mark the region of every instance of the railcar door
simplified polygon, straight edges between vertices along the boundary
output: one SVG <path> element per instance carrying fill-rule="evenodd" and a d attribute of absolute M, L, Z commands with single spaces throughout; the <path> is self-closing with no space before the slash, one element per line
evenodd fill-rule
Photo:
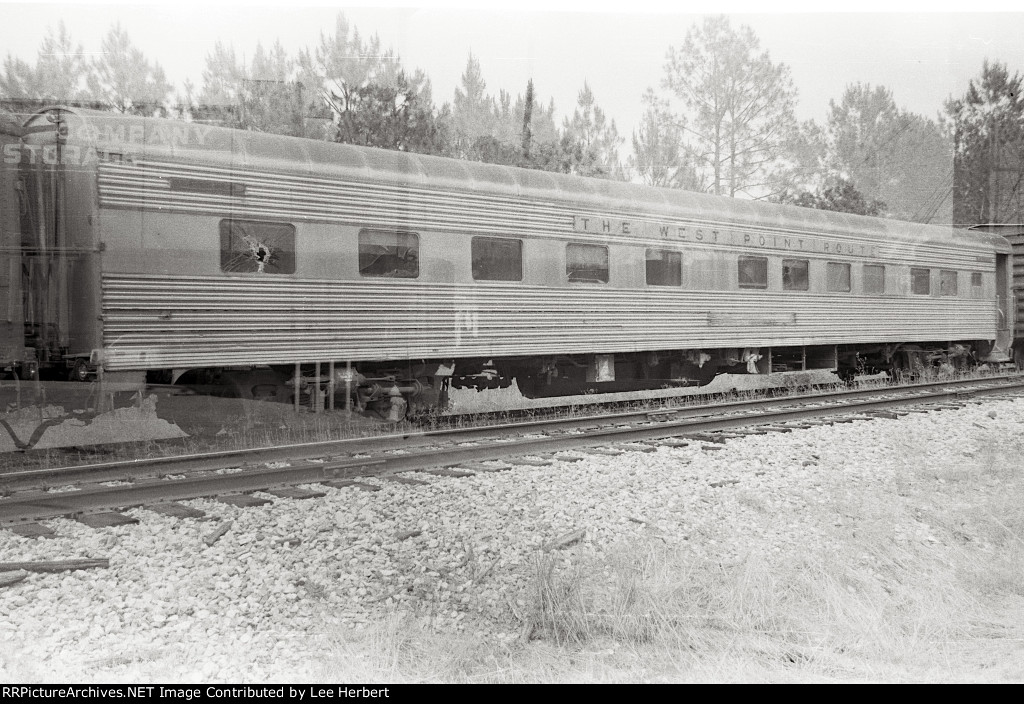
<path fill-rule="evenodd" d="M 97 346 L 98 322 L 96 314 L 98 292 L 91 221 L 93 201 L 90 164 L 83 164 L 81 148 L 67 148 L 67 113 L 54 110 L 34 116 L 25 127 L 17 187 L 20 204 L 23 312 L 26 344 L 34 348 L 41 367 L 53 374 L 65 373 L 76 357 L 88 357 Z"/>
<path fill-rule="evenodd" d="M 999 353 L 1006 352 L 1009 356 L 1011 346 L 1014 346 L 1014 330 L 1018 324 L 1014 288 L 1010 270 L 1012 259 L 1011 255 L 996 253 L 996 277 L 998 324 L 995 352 Z M 1014 350 L 1015 361 L 1019 362 L 1020 350 Z"/>
<path fill-rule="evenodd" d="M 60 363 L 68 347 L 68 318 L 66 236 L 63 205 L 64 191 L 56 124 L 34 127 L 27 136 L 20 169 L 21 223 L 23 263 L 24 309 L 26 337 L 43 365 L 55 365 Z"/>
<path fill-rule="evenodd" d="M 996 281 L 999 317 L 999 332 L 1008 334 L 1013 322 L 1013 312 L 1011 306 L 1012 290 L 1009 285 L 1008 270 L 1010 256 L 1006 254 L 996 254 Z"/>
<path fill-rule="evenodd" d="M 21 368 L 26 359 L 24 340 L 24 325 L 21 286 L 21 240 L 19 218 L 19 201 L 17 191 L 21 128 L 17 123 L 0 119 L 0 375 L 11 372 L 23 376 Z"/>

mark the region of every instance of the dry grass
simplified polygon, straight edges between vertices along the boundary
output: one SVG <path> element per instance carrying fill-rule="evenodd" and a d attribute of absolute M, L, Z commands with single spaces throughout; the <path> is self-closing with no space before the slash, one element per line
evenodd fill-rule
<path fill-rule="evenodd" d="M 414 618 L 396 614 L 358 635 L 338 639 L 324 675 L 363 681 L 536 682 L 565 681 L 983 681 L 1024 679 L 1024 626 L 1020 619 L 1023 562 L 1020 554 L 988 560 L 960 553 L 948 564 L 913 550 L 874 550 L 872 567 L 815 558 L 781 564 L 752 557 L 733 567 L 692 561 L 682 554 L 649 545 L 637 555 L 636 548 L 616 551 L 605 565 L 559 571 L 540 564 L 526 628 L 533 640 L 502 643 L 481 636 L 436 634 Z"/>
<path fill-rule="evenodd" d="M 422 621 L 397 614 L 358 635 L 336 636 L 337 653 L 326 662 L 325 677 L 380 681 L 513 682 L 760 681 L 1024 681 L 1024 474 L 1018 461 L 1024 442 L 994 437 L 970 457 L 935 459 L 924 445 L 910 441 L 904 449 L 907 469 L 895 494 L 834 495 L 831 510 L 858 518 L 835 527 L 817 546 L 810 540 L 785 552 L 755 550 L 728 564 L 695 558 L 691 551 L 657 541 L 619 546 L 588 560 L 572 553 L 539 554 L 531 568 L 529 586 L 521 596 L 527 607 L 490 616 L 503 630 L 516 625 L 522 637 L 512 642 L 480 635 L 448 635 L 435 632 Z M 365 666 L 354 672 L 348 668 L 354 657 Z"/>
<path fill-rule="evenodd" d="M 933 458 L 924 442 L 909 439 L 899 453 L 907 466 L 895 491 L 879 485 L 853 493 L 838 485 L 825 513 L 856 517 L 815 536 L 784 551 L 752 548 L 738 559 L 726 562 L 697 558 L 689 548 L 652 538 L 593 553 L 577 548 L 537 554 L 523 569 L 527 585 L 493 613 L 465 620 L 465 630 L 454 634 L 437 628 L 431 613 L 391 611 L 364 629 L 330 630 L 304 644 L 313 680 L 397 683 L 422 682 L 489 683 L 550 682 L 829 682 L 1024 681 L 1024 474 L 1019 461 L 1024 441 L 994 435 L 958 457 Z M 178 679 L 188 671 L 203 679 L 202 658 L 178 651 L 143 655 L 126 662 L 89 661 L 82 672 L 87 680 Z M 40 681 L 48 668 L 0 652 L 0 671 L 17 681 Z M 225 677 L 247 679 L 246 670 L 230 670 Z M 768 527 L 776 518 L 765 511 L 762 519 Z M 507 639 L 489 635 L 498 632 L 518 634 Z"/>
<path fill-rule="evenodd" d="M 699 557 L 684 543 L 651 538 L 596 551 L 580 547 L 541 553 L 521 568 L 525 586 L 492 612 L 466 618 L 461 632 L 440 629 L 428 609 L 403 613 L 395 608 L 362 630 L 323 628 L 323 638 L 303 642 L 314 677 L 325 681 L 502 683 L 539 682 L 1024 681 L 1024 465 L 1024 439 L 995 424 L 974 430 L 971 445 L 960 445 L 956 457 L 936 452 L 926 439 L 907 434 L 891 452 L 902 466 L 869 482 L 845 483 L 837 470 L 814 517 L 818 530 L 777 552 L 752 541 L 741 558 L 723 562 Z M 98 679 L 177 679 L 187 672 L 201 672 L 202 658 L 190 653 L 148 653 L 128 662 L 91 662 Z M 787 522 L 758 494 L 738 486 L 733 497 L 769 534 Z M 12 681 L 41 681 L 53 663 L 34 663 L 0 649 L 0 673 Z M 734 527 L 724 522 L 693 532 L 691 541 L 729 536 Z M 470 560 L 469 574 L 480 575 L 481 566 Z M 236 680 L 247 675 L 241 670 L 227 673 Z"/>

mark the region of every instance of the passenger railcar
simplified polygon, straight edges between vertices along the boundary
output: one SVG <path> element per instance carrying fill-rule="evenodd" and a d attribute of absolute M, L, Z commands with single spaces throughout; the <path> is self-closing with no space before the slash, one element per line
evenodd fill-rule
<path fill-rule="evenodd" d="M 840 372 L 1007 359 L 1011 333 L 1009 245 L 999 236 L 478 163 L 220 128 L 201 124 L 52 108 L 5 132 L 0 295 L 5 314 L 2 365 L 21 375 L 58 370 L 80 380 L 103 376 L 214 385 L 245 397 L 293 400 L 301 383 L 319 392 L 326 381 L 343 382 L 360 405 L 400 394 L 414 404 L 441 404 L 447 386 L 483 389 L 514 384 L 528 397 L 708 383 L 718 372 L 834 369 Z"/>

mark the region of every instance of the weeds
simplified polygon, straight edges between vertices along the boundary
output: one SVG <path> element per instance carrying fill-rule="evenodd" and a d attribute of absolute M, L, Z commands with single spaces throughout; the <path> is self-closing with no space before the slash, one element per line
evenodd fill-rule
<path fill-rule="evenodd" d="M 708 387 L 694 388 L 690 395 L 648 398 L 610 403 L 601 401 L 600 394 L 594 395 L 594 403 L 453 415 L 443 415 L 436 410 L 419 412 L 399 424 L 381 422 L 339 410 L 316 413 L 297 413 L 287 404 L 246 401 L 205 396 L 164 397 L 158 405 L 158 415 L 179 425 L 190 437 L 168 440 L 147 440 L 92 448 L 46 449 L 0 454 L 0 468 L 50 468 L 84 463 L 83 452 L 108 454 L 107 460 L 128 460 L 225 450 L 237 450 L 429 430 L 474 428 L 529 420 L 572 419 L 618 412 L 652 412 L 734 401 L 752 401 L 767 398 L 797 398 L 842 388 L 841 384 L 824 383 L 825 376 L 807 372 L 790 375 L 771 375 L 767 378 L 736 376 L 733 381 L 759 385 L 751 388 L 727 388 L 714 392 Z M 982 378 L 1002 373 L 999 369 L 983 367 L 969 372 L 955 371 L 954 378 Z M 896 386 L 889 379 L 862 379 L 852 383 L 855 388 Z M 938 372 L 928 371 L 929 379 L 938 378 Z M 169 413 L 163 406 L 168 404 L 175 409 Z M 911 381 L 927 380 L 922 376 Z"/>
<path fill-rule="evenodd" d="M 999 681 L 1024 679 L 1024 494 L 1019 459 L 1022 440 L 981 434 L 961 458 L 936 456 L 925 438 L 909 438 L 897 450 L 903 465 L 873 489 L 836 483 L 815 533 L 779 552 L 753 545 L 741 556 L 725 563 L 699 556 L 687 544 L 648 539 L 597 550 L 582 545 L 559 552 L 539 552 L 524 566 L 525 586 L 494 613 L 479 615 L 479 630 L 469 622 L 464 633 L 440 633 L 423 620 L 405 619 L 395 642 L 378 641 L 390 675 L 449 682 L 664 681 Z M 781 520 L 767 510 L 753 513 L 769 532 Z M 508 629 L 510 620 L 519 636 L 502 639 L 485 634 Z"/>
<path fill-rule="evenodd" d="M 528 598 L 529 609 L 523 618 L 524 623 L 520 639 L 527 643 L 538 631 L 556 642 L 560 646 L 581 644 L 590 641 L 591 619 L 582 595 L 583 574 L 578 564 L 570 566 L 566 574 L 555 571 L 561 556 L 545 553 L 537 557 L 534 565 L 535 573 L 531 583 Z"/>

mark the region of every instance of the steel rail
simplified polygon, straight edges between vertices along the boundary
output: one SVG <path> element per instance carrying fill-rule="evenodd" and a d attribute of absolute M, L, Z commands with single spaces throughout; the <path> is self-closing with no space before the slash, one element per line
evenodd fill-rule
<path fill-rule="evenodd" d="M 945 390 L 881 399 L 869 399 L 841 404 L 817 404 L 800 408 L 783 408 L 768 412 L 758 410 L 726 416 L 651 421 L 639 427 L 627 426 L 602 427 L 579 435 L 564 434 L 507 441 L 500 441 L 399 453 L 392 451 L 375 457 L 318 462 L 286 467 L 270 467 L 230 473 L 202 472 L 178 478 L 151 479 L 118 486 L 93 485 L 80 490 L 59 492 L 24 492 L 0 499 L 0 525 L 11 524 L 154 503 L 251 492 L 301 484 L 359 477 L 387 477 L 398 473 L 477 462 L 510 458 L 622 443 L 685 436 L 759 425 L 771 425 L 831 415 L 848 415 L 898 407 L 937 403 L 953 399 L 961 401 L 967 396 L 1003 394 L 1024 389 L 1024 382 L 965 390 L 959 389 Z"/>
<path fill-rule="evenodd" d="M 137 480 L 165 474 L 230 468 L 245 464 L 290 461 L 324 457 L 341 453 L 355 454 L 393 449 L 408 450 L 426 444 L 472 442 L 494 434 L 552 432 L 617 423 L 634 423 L 649 419 L 680 419 L 743 412 L 760 408 L 773 409 L 789 406 L 804 406 L 809 403 L 840 403 L 852 400 L 890 395 L 901 397 L 916 392 L 925 393 L 930 389 L 959 387 L 962 393 L 976 386 L 986 387 L 994 383 L 1002 383 L 1004 388 L 1012 388 L 1015 381 L 1024 379 L 1021 375 L 999 375 L 988 377 L 811 393 L 778 398 L 763 398 L 657 409 L 651 409 L 493 424 L 470 428 L 447 428 L 283 445 L 272 447 L 217 451 L 164 457 L 124 460 L 84 465 L 0 472 L 0 487 L 10 490 L 44 482 L 50 484 L 83 481 Z"/>

